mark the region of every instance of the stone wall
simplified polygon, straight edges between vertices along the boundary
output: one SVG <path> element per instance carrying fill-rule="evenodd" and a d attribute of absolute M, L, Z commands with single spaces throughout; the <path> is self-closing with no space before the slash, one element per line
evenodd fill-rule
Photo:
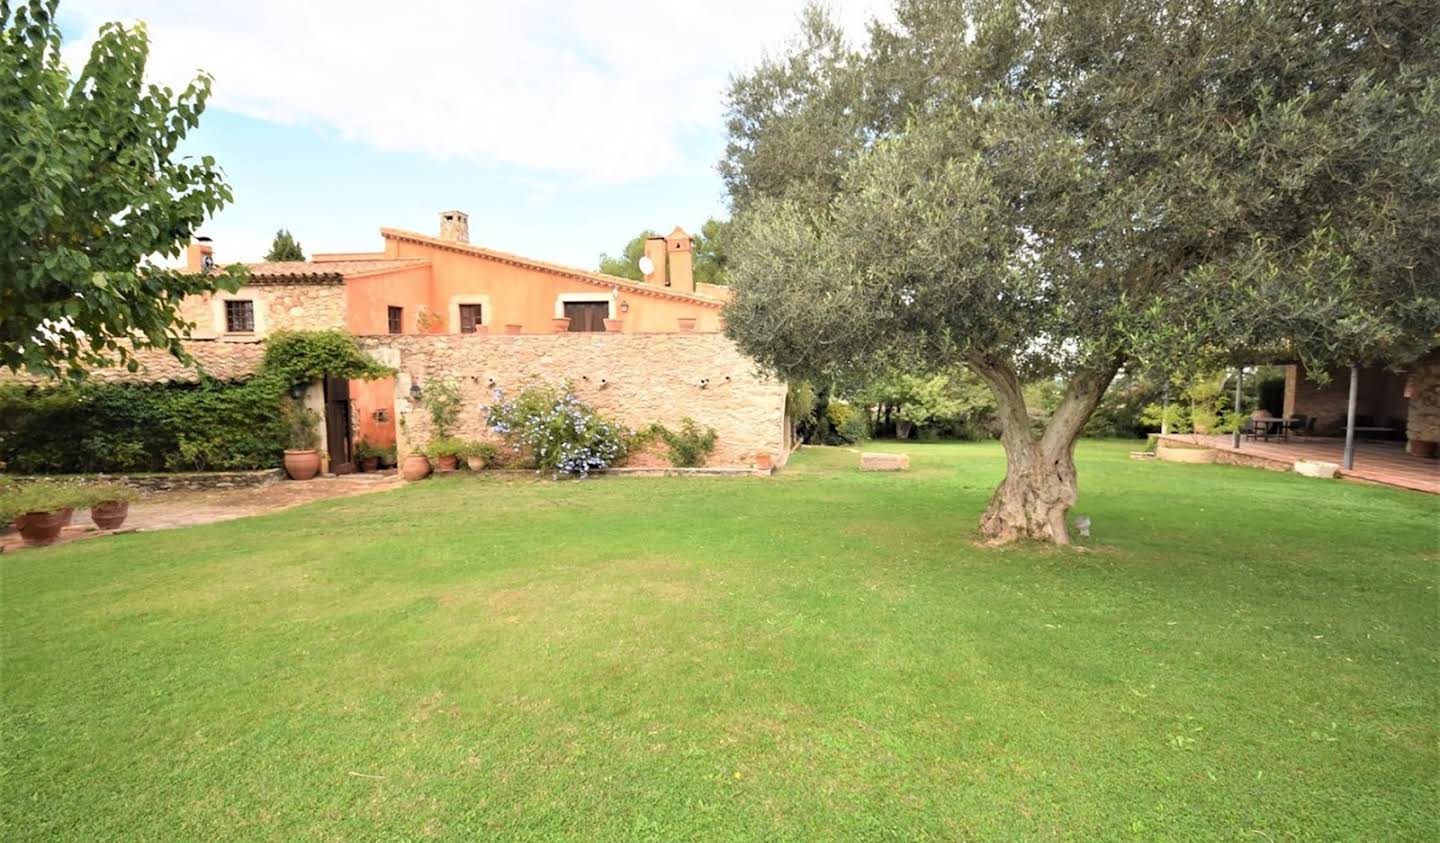
<path fill-rule="evenodd" d="M 1408 392 L 1410 396 L 1407 423 L 1407 440 L 1440 441 L 1440 352 L 1433 352 L 1414 364 L 1409 374 Z"/>
<path fill-rule="evenodd" d="M 464 406 L 456 435 L 466 438 L 487 438 L 482 412 L 497 387 L 510 396 L 528 384 L 569 382 L 578 397 L 603 413 L 636 429 L 657 421 L 675 429 L 685 416 L 717 430 L 716 448 L 708 463 L 712 466 L 749 466 L 757 453 L 769 453 L 779 465 L 787 459 L 784 410 L 786 386 L 757 374 L 756 365 L 720 334 L 624 334 L 578 333 L 497 335 L 406 335 L 359 338 L 363 349 L 400 372 L 395 381 L 398 450 L 402 456 L 430 439 L 429 415 L 410 401 L 411 384 L 423 386 L 434 378 L 451 378 L 460 388 Z"/>
<path fill-rule="evenodd" d="M 243 287 L 233 293 L 224 292 L 186 297 L 180 308 L 182 318 L 195 324 L 193 335 L 198 338 L 235 337 L 226 333 L 223 300 L 250 300 L 254 302 L 255 330 L 252 336 L 260 338 L 278 329 L 312 330 L 346 327 L 345 287 L 343 283 L 325 282 L 310 282 L 301 284 L 255 283 Z"/>
<path fill-rule="evenodd" d="M 192 340 L 185 343 L 187 349 L 209 375 L 222 380 L 241 380 L 250 377 L 258 368 L 265 349 L 261 343 L 241 343 L 217 340 Z M 150 349 L 144 349 L 132 352 L 141 367 L 134 373 L 123 367 L 92 369 L 88 373 L 91 380 L 106 382 L 156 382 L 179 381 L 192 382 L 199 379 L 195 368 L 182 363 L 167 352 Z M 7 370 L 0 370 L 0 382 L 15 381 L 31 383 L 48 382 L 28 375 L 11 373 Z"/>

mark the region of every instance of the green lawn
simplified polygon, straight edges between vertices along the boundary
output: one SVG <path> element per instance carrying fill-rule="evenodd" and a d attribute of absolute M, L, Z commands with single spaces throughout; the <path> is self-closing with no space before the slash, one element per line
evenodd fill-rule
<path fill-rule="evenodd" d="M 910 445 L 913 472 L 859 475 L 854 451 L 806 450 L 776 479 L 616 479 L 558 483 L 456 477 L 209 527 L 112 538 L 2 556 L 3 839 L 805 839 L 1440 839 L 1440 612 L 1436 497 L 1239 468 L 1130 462 L 1131 443 L 1084 443 L 1079 511 L 1093 517 L 1095 535 L 1081 551 L 976 547 L 973 524 L 1004 464 L 997 445 Z"/>

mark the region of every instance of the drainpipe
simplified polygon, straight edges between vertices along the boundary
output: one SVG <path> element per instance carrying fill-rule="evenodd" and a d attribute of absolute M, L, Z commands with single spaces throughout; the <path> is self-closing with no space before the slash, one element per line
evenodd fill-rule
<path fill-rule="evenodd" d="M 1343 468 L 1348 471 L 1353 469 L 1354 455 L 1354 432 L 1358 393 L 1358 365 L 1352 363 L 1350 367 L 1350 380 L 1347 413 L 1345 442 L 1343 456 Z"/>
<path fill-rule="evenodd" d="M 1237 367 L 1237 376 L 1234 403 L 1234 410 L 1237 414 L 1241 412 L 1243 373 L 1243 367 Z M 1232 447 L 1240 450 L 1242 437 L 1240 426 L 1237 426 L 1232 434 Z"/>

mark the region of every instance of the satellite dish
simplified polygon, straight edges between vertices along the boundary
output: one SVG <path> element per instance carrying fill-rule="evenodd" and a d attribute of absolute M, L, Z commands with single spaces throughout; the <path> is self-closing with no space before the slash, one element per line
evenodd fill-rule
<path fill-rule="evenodd" d="M 638 262 L 638 266 L 642 273 L 647 276 L 652 274 L 655 270 L 655 265 L 652 259 L 648 256 L 642 256 Z"/>

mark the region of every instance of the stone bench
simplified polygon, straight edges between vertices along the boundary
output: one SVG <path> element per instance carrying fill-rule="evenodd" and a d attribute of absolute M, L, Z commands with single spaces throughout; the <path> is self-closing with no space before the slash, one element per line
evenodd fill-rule
<path fill-rule="evenodd" d="M 910 466 L 908 455 L 887 453 L 861 453 L 860 471 L 895 471 L 908 470 Z"/>

